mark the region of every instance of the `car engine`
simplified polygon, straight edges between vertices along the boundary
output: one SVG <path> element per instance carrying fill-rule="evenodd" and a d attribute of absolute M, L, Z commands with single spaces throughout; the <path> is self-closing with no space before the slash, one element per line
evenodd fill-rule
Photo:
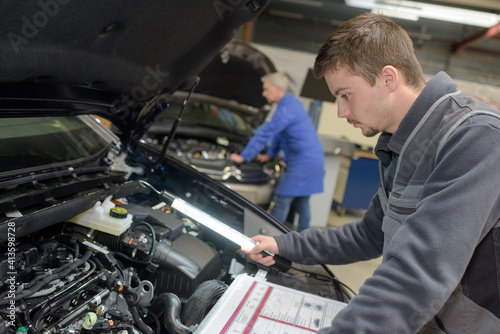
<path fill-rule="evenodd" d="M 54 333 L 191 333 L 227 288 L 227 266 L 222 263 L 222 254 L 229 253 L 236 255 L 237 246 L 230 243 L 217 252 L 216 245 L 203 241 L 202 233 L 197 225 L 187 217 L 177 212 L 164 202 L 158 202 L 156 206 L 138 204 L 128 201 L 132 198 L 113 198 L 109 196 L 102 201 L 98 201 L 92 208 L 62 223 L 56 224 L 20 239 L 16 237 L 16 222 L 8 222 L 8 237 L 0 258 L 1 291 L 0 310 L 0 333 L 14 333 L 29 332 L 45 334 Z"/>

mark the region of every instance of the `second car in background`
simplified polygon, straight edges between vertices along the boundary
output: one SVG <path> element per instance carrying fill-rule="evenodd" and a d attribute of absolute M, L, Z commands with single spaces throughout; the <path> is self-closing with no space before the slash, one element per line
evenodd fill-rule
<path fill-rule="evenodd" d="M 228 158 L 231 153 L 239 153 L 251 137 L 254 131 L 264 120 L 270 109 L 262 95 L 262 87 L 261 76 L 275 71 L 274 66 L 267 57 L 253 47 L 241 42 L 230 42 L 200 75 L 200 82 L 194 93 L 177 92 L 167 100 L 170 106 L 148 131 L 148 138 L 158 145 L 163 145 L 174 127 L 174 123 L 178 120 L 179 124 L 169 146 L 169 152 L 185 163 L 194 167 L 212 178 L 220 181 L 254 203 L 266 208 L 271 201 L 273 192 L 281 178 L 282 168 L 277 160 L 262 165 L 256 161 L 237 165 Z"/>

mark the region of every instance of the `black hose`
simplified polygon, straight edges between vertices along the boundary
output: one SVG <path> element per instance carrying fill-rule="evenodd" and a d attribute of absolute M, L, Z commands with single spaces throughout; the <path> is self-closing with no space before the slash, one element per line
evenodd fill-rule
<path fill-rule="evenodd" d="M 201 283 L 194 293 L 190 296 L 183 309 L 181 319 L 184 324 L 188 326 L 200 324 L 203 319 L 213 307 L 227 289 L 228 287 L 224 282 L 215 280 L 209 280 Z"/>
<path fill-rule="evenodd" d="M 93 259 L 94 263 L 95 261 L 96 267 L 99 271 L 105 269 L 106 269 L 100 260 L 96 257 L 94 257 Z"/>
<path fill-rule="evenodd" d="M 89 250 L 79 259 L 77 259 L 71 263 L 70 264 L 70 265 L 66 267 L 71 270 L 71 271 L 76 268 L 85 263 L 93 254 L 93 252 Z M 54 273 L 58 273 L 62 271 L 62 269 L 58 269 L 60 268 L 54 270 Z"/>
<path fill-rule="evenodd" d="M 119 236 L 112 235 L 108 233 L 103 232 L 99 232 L 95 237 L 95 240 L 99 243 L 105 245 L 111 250 L 115 252 L 120 252 L 121 250 L 121 246 L 123 235 L 123 234 Z"/>
<path fill-rule="evenodd" d="M 154 323 L 154 328 L 156 328 L 156 334 L 158 334 L 162 332 L 161 330 L 161 326 L 160 321 L 158 317 L 155 313 L 151 312 L 148 312 L 146 319 L 149 318 L 151 318 Z"/>
<path fill-rule="evenodd" d="M 178 296 L 172 293 L 162 293 L 152 301 L 150 308 L 151 311 L 159 315 L 163 314 L 163 324 L 167 333 L 170 334 L 183 334 L 192 333 L 191 329 L 182 323 L 180 319 L 181 304 L 180 300 Z"/>
<path fill-rule="evenodd" d="M 38 334 L 39 333 L 37 328 L 35 327 L 30 318 L 28 314 L 28 312 L 24 313 L 24 318 L 25 322 L 28 326 L 30 333 L 34 334 Z"/>
<path fill-rule="evenodd" d="M 75 240 L 71 238 L 71 235 L 62 233 L 61 234 L 57 236 L 57 240 L 69 246 L 73 246 L 73 254 L 75 259 L 78 258 L 80 249 L 79 246 L 79 245 Z"/>
<path fill-rule="evenodd" d="M 132 315 L 133 321 L 134 319 L 134 324 L 138 327 L 141 332 L 145 334 L 152 334 L 151 331 L 152 330 L 148 327 L 140 316 L 139 311 L 138 313 L 137 307 L 129 305 L 129 310 Z"/>

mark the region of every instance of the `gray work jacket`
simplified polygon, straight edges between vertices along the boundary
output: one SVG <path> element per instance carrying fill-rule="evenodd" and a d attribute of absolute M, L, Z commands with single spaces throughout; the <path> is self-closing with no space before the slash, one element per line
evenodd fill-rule
<path fill-rule="evenodd" d="M 333 321 L 331 328 L 320 330 L 323 333 L 500 333 L 499 275 L 500 271 L 500 230 L 494 227 L 500 216 L 500 174 L 497 170 L 500 163 L 500 121 L 498 111 L 457 91 L 455 83 L 443 72 L 429 82 L 394 134 L 382 134 L 376 148 L 381 170 L 381 187 L 363 218 L 350 224 L 324 230 L 310 229 L 300 234 L 295 232 L 276 237 L 281 255 L 301 263 L 318 263 L 342 264 L 373 258 L 383 254 L 383 262 L 361 288 L 359 293 Z"/>

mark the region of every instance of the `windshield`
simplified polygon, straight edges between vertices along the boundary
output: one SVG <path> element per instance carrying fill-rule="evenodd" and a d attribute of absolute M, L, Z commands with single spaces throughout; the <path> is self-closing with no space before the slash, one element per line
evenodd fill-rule
<path fill-rule="evenodd" d="M 237 132 L 247 134 L 250 130 L 249 126 L 242 117 L 233 111 L 227 108 L 219 106 L 215 104 L 200 102 L 192 102 L 187 105 L 182 117 L 183 123 L 197 123 L 195 124 L 223 130 Z M 160 116 L 160 121 L 173 120 L 178 117 L 183 104 L 179 102 L 171 102 L 169 108 Z"/>
<path fill-rule="evenodd" d="M 36 167 L 55 167 L 88 158 L 100 153 L 109 146 L 110 142 L 93 129 L 82 117 L 25 117 L 21 118 L 2 118 L 0 124 L 0 173 L 25 169 L 32 169 Z"/>

